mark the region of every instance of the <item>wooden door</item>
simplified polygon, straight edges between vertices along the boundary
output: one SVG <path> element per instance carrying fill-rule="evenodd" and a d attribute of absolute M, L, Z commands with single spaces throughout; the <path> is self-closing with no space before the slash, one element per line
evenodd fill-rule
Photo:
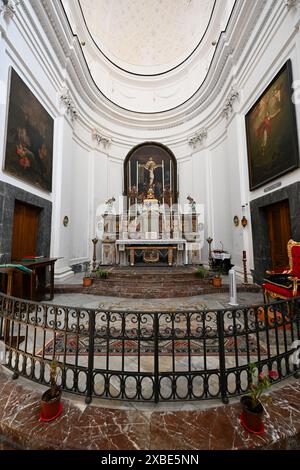
<path fill-rule="evenodd" d="M 271 258 L 272 262 L 272 268 L 286 268 L 289 264 L 287 249 L 287 242 L 292 238 L 290 214 L 289 201 L 285 199 L 284 201 L 270 205 L 267 209 L 267 215 Z"/>
<path fill-rule="evenodd" d="M 39 217 L 40 209 L 25 203 L 19 201 L 15 201 L 12 242 L 12 252 L 11 256 L 12 260 L 19 260 L 26 256 L 36 256 L 36 249 L 38 229 Z M 13 296 L 22 298 L 31 299 L 32 295 L 31 282 L 31 276 L 24 275 L 21 271 L 14 273 L 12 291 Z"/>
<path fill-rule="evenodd" d="M 12 247 L 12 254 L 11 256 L 12 260 L 19 260 L 25 256 L 36 256 L 36 247 L 38 230 L 38 226 L 40 209 L 22 202 L 16 201 L 15 204 L 13 228 Z"/>

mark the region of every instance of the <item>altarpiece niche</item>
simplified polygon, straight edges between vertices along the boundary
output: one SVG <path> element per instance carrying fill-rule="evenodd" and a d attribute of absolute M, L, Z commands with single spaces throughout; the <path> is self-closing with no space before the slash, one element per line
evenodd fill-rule
<path fill-rule="evenodd" d="M 125 179 L 125 194 L 128 199 L 128 205 L 141 204 L 146 200 L 156 199 L 160 204 L 165 204 L 171 206 L 177 202 L 177 166 L 175 157 L 170 150 L 160 144 L 152 143 L 145 143 L 134 148 L 126 158 L 124 171 Z"/>

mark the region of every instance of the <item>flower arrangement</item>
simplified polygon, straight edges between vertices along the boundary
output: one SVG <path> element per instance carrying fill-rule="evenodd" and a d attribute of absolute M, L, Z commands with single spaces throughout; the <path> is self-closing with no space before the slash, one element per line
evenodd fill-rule
<path fill-rule="evenodd" d="M 256 364 L 252 363 L 250 365 L 249 363 L 250 381 L 251 381 L 250 388 L 249 396 L 251 397 L 251 407 L 254 411 L 262 401 L 270 400 L 271 396 L 266 396 L 262 395 L 272 386 L 272 381 L 278 379 L 278 372 L 271 370 L 267 376 L 262 372 L 258 373 Z"/>
<path fill-rule="evenodd" d="M 262 372 L 258 372 L 257 364 L 251 363 L 249 365 L 250 392 L 246 395 L 241 397 L 242 412 L 241 417 L 241 422 L 248 432 L 260 434 L 264 433 L 264 428 L 263 419 L 264 409 L 262 405 L 262 401 L 271 401 L 271 396 L 263 394 L 272 386 L 272 381 L 277 379 L 278 373 L 272 370 L 266 375 Z"/>

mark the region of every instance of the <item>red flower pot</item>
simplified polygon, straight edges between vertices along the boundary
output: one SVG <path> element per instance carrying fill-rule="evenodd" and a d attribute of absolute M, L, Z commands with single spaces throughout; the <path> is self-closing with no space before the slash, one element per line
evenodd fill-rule
<path fill-rule="evenodd" d="M 214 287 L 220 288 L 222 285 L 222 278 L 220 277 L 215 277 L 212 279 L 212 283 Z"/>
<path fill-rule="evenodd" d="M 60 402 L 62 391 L 58 388 L 57 387 L 57 392 L 55 397 L 51 398 L 51 389 L 49 389 L 42 395 L 41 404 L 41 416 L 43 420 L 50 420 L 57 416 L 58 416 L 60 409 Z"/>
<path fill-rule="evenodd" d="M 84 277 L 83 280 L 83 285 L 84 287 L 88 287 L 92 285 L 93 281 L 93 279 L 92 278 Z"/>
<path fill-rule="evenodd" d="M 258 432 L 261 431 L 262 427 L 264 409 L 260 402 L 253 410 L 251 406 L 252 402 L 251 397 L 247 396 L 241 397 L 242 413 L 242 417 L 244 422 L 248 429 L 254 432 Z"/>

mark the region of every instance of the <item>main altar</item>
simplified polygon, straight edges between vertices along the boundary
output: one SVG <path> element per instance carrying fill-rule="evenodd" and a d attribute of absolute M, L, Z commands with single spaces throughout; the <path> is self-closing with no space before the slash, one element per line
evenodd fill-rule
<path fill-rule="evenodd" d="M 99 214 L 98 227 L 98 236 L 101 241 L 101 265 L 135 266 L 141 264 L 155 265 L 160 264 L 181 266 L 191 264 L 199 264 L 201 260 L 201 252 L 204 242 L 204 209 L 202 205 L 196 203 L 192 197 L 188 195 L 186 204 L 178 204 L 178 188 L 176 159 L 165 147 L 150 143 L 137 148 L 127 157 L 124 167 L 124 194 L 119 207 L 123 208 L 118 212 L 114 206 L 115 198 L 113 197 L 107 201 L 103 213 Z"/>

